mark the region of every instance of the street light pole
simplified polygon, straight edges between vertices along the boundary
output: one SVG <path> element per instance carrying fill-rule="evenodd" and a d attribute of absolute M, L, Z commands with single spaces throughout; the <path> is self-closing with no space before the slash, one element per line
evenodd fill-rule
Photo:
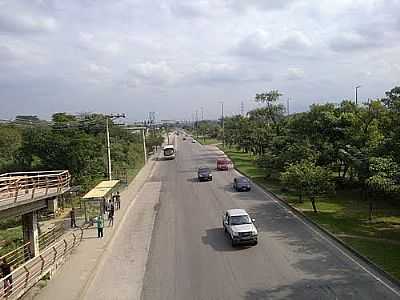
<path fill-rule="evenodd" d="M 221 108 L 222 124 L 222 136 L 223 148 L 225 148 L 225 143 L 224 128 L 224 103 L 223 101 L 219 102 L 221 103 Z"/>
<path fill-rule="evenodd" d="M 142 131 L 143 148 L 144 152 L 144 164 L 148 163 L 147 162 L 147 157 L 146 142 L 145 133 L 146 129 L 145 127 Z"/>
<path fill-rule="evenodd" d="M 195 125 L 196 123 L 195 129 L 196 127 L 196 137 L 198 140 L 198 110 L 196 110 L 195 114 L 196 112 L 196 122 Z"/>
<path fill-rule="evenodd" d="M 202 106 L 201 109 L 201 119 L 203 128 L 205 128 L 204 119 L 204 110 Z M 203 142 L 205 142 L 205 133 L 202 129 Z"/>
<path fill-rule="evenodd" d="M 111 158 L 110 143 L 109 126 L 109 119 L 106 115 L 106 130 L 107 148 L 108 166 L 108 179 L 111 180 L 112 180 L 111 162 Z"/>
<path fill-rule="evenodd" d="M 107 149 L 108 167 L 108 179 L 111 180 L 112 180 L 112 176 L 111 157 L 110 141 L 109 126 L 109 119 L 120 118 L 125 118 L 125 114 L 119 114 L 113 115 L 115 114 L 111 114 L 109 115 L 105 115 L 106 119 L 106 131 Z"/>
<path fill-rule="evenodd" d="M 357 106 L 358 104 L 358 89 L 362 86 L 360 85 L 359 85 L 355 87 L 355 102 Z"/>

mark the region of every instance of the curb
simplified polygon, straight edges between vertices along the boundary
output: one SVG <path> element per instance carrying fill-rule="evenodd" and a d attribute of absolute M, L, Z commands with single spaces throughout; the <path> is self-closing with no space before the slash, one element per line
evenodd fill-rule
<path fill-rule="evenodd" d="M 276 194 L 270 191 L 256 183 L 250 178 L 245 174 L 239 170 L 235 167 L 233 168 L 240 174 L 248 178 L 252 184 L 280 202 L 293 213 L 298 217 L 315 227 L 344 248 L 368 265 L 369 267 L 389 281 L 392 284 L 398 288 L 400 287 L 400 280 L 396 278 L 384 270 L 382 268 L 365 256 L 361 254 L 352 247 L 339 238 L 329 231 L 305 215 Z M 233 161 L 224 151 L 217 147 L 221 151 L 228 157 Z"/>

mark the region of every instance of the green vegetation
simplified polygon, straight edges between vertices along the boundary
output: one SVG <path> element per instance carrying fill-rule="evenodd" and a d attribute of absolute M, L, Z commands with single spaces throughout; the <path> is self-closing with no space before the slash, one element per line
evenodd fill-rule
<path fill-rule="evenodd" d="M 23 240 L 21 222 L 21 217 L 13 217 L 11 218 L 4 219 L 0 221 L 0 256 L 5 254 L 23 244 Z"/>
<path fill-rule="evenodd" d="M 236 116 L 225 118 L 225 150 L 234 162 L 236 167 L 266 189 L 274 193 L 337 236 L 395 276 L 400 279 L 400 109 L 400 87 L 396 87 L 385 93 L 385 98 L 372 100 L 361 105 L 345 100 L 340 103 L 332 103 L 312 105 L 308 111 L 287 116 L 283 107 L 278 101 L 280 94 L 277 90 L 256 94 L 255 101 L 264 106 L 251 111 L 245 116 Z"/>
<path fill-rule="evenodd" d="M 282 183 L 277 179 L 265 176 L 265 172 L 258 164 L 255 156 L 244 152 L 234 147 L 227 147 L 224 149 L 220 147 L 232 160 L 236 168 L 240 171 L 245 174 L 261 186 L 277 195 L 289 203 L 308 217 L 321 225 L 347 243 L 355 249 L 382 267 L 394 276 L 400 279 L 400 208 L 397 203 L 383 202 L 378 202 L 374 212 L 374 217 L 373 222 L 368 220 L 369 203 L 363 200 L 362 193 L 358 190 L 340 190 L 333 194 L 328 194 L 318 200 L 318 213 L 314 213 L 312 203 L 308 201 L 300 201 L 298 193 L 292 190 L 285 189 Z"/>
<path fill-rule="evenodd" d="M 75 116 L 64 113 L 55 113 L 52 118 L 52 122 L 41 121 L 36 116 L 18 116 L 15 122 L 8 124 L 0 124 L 0 173 L 20 171 L 47 170 L 69 170 L 72 176 L 72 185 L 80 185 L 82 194 L 107 177 L 106 125 L 106 116 L 98 114 Z M 131 132 L 120 127 L 109 120 L 110 141 L 113 178 L 123 181 L 131 181 L 144 164 L 142 132 Z M 11 218 L 0 221 L 0 255 L 13 249 L 22 243 L 21 218 Z M 163 141 L 163 135 L 156 129 L 147 134 L 146 140 L 147 150 L 151 151 L 153 147 L 160 145 Z M 75 197 L 70 201 L 63 203 L 64 207 L 79 207 L 79 197 Z M 83 213 L 80 209 L 77 213 L 81 217 Z M 93 212 L 90 207 L 89 214 Z"/>
<path fill-rule="evenodd" d="M 221 142 L 221 141 L 214 138 L 210 138 L 206 137 L 207 138 L 199 137 L 198 139 L 198 143 L 199 142 L 204 145 L 209 145 L 220 144 Z"/>
<path fill-rule="evenodd" d="M 0 141 L 0 173 L 16 171 L 66 169 L 71 172 L 73 185 L 81 185 L 85 191 L 101 180 L 106 177 L 107 172 L 106 139 L 105 134 L 106 116 L 98 114 L 75 116 L 64 113 L 57 113 L 53 115 L 51 123 L 37 120 L 32 120 L 28 123 L 21 124 L 17 122 L 13 125 L 0 125 L 0 135 L 6 137 Z M 143 165 L 143 148 L 141 132 L 132 133 L 115 124 L 111 119 L 109 124 L 113 178 L 126 178 L 127 174 L 131 178 L 135 171 Z M 146 137 L 147 150 L 151 151 L 153 147 L 162 143 L 163 138 L 160 132 L 152 130 Z"/>

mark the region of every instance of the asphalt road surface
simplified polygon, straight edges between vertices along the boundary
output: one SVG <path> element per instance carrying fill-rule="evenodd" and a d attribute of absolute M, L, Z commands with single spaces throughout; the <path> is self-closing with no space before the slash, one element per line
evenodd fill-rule
<path fill-rule="evenodd" d="M 213 182 L 197 182 L 197 167 L 205 165 L 215 168 L 216 158 L 221 155 L 215 148 L 191 143 L 190 139 L 184 142 L 181 135 L 177 140 L 177 156 L 175 160 L 160 161 L 159 172 L 149 180 L 161 181 L 160 203 L 155 221 L 141 297 L 145 300 L 169 299 L 173 300 L 255 299 L 400 299 L 400 294 L 398 289 L 382 278 L 366 265 L 318 231 L 294 215 L 278 202 L 258 188 L 253 188 L 251 192 L 236 193 L 232 189 L 232 182 L 236 171 L 213 171 Z M 222 227 L 222 214 L 228 208 L 245 208 L 255 220 L 259 233 L 259 242 L 257 246 L 232 248 L 229 240 L 224 234 Z"/>

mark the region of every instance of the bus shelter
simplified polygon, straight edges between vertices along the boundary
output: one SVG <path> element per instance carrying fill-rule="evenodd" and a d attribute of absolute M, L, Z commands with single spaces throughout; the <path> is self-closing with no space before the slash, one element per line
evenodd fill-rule
<path fill-rule="evenodd" d="M 117 188 L 119 180 L 109 180 L 107 181 L 102 181 L 86 194 L 82 198 L 84 204 L 85 222 L 87 222 L 97 216 L 105 213 L 105 207 L 107 202 L 112 198 L 112 194 Z"/>

